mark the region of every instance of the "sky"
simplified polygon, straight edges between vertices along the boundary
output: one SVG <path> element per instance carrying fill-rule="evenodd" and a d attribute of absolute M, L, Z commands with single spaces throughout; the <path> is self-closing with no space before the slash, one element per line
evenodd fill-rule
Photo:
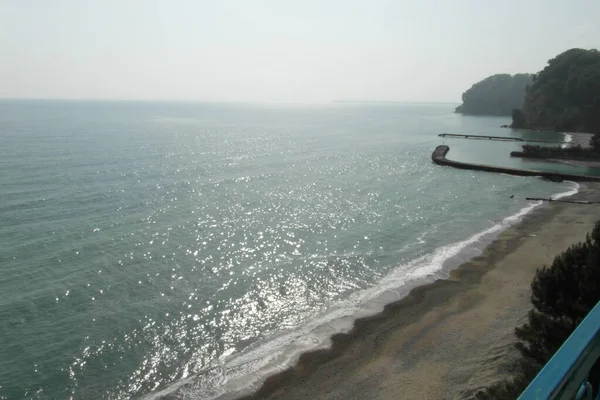
<path fill-rule="evenodd" d="M 459 102 L 463 92 L 476 82 L 495 73 L 537 72 L 543 68 L 549 59 L 570 48 L 600 48 L 600 0 L 294 0 L 0 0 L 0 98 L 94 99 L 319 103 L 339 100 L 374 101 Z"/>

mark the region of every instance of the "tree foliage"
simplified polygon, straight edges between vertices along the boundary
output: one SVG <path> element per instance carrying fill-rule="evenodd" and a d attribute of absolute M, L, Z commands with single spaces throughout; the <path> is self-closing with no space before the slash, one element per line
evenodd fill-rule
<path fill-rule="evenodd" d="M 511 155 L 522 156 L 534 158 L 547 158 L 570 159 L 597 160 L 600 158 L 600 152 L 594 148 L 584 148 L 580 146 L 566 147 L 564 148 L 557 146 L 522 145 L 523 150 L 520 155 L 519 152 L 512 152 Z"/>
<path fill-rule="evenodd" d="M 583 147 L 579 145 L 570 147 L 552 146 L 526 145 L 522 145 L 522 152 L 511 152 L 511 156 L 522 156 L 534 158 L 548 158 L 569 159 L 592 160 L 600 160 L 600 133 L 596 133 L 589 139 L 589 147 Z"/>
<path fill-rule="evenodd" d="M 477 393 L 476 400 L 497 399 L 515 399 L 525 388 L 538 371 L 552 356 L 591 310 L 600 300 L 600 220 L 584 242 L 572 246 L 554 259 L 550 267 L 545 266 L 537 271 L 531 284 L 533 309 L 528 313 L 528 322 L 514 330 L 519 341 L 516 346 L 522 356 L 515 370 L 513 377 Z M 597 383 L 600 377 L 598 361 L 590 372 L 589 379 L 592 383 Z"/>
<path fill-rule="evenodd" d="M 590 140 L 589 144 L 592 149 L 597 153 L 600 154 L 600 133 L 595 133 Z"/>
<path fill-rule="evenodd" d="M 527 128 L 558 131 L 589 132 L 595 132 L 600 130 L 600 53 L 596 50 L 570 49 L 549 60 L 547 66 L 534 76 L 532 84 L 527 88 L 522 110 L 524 120 L 513 119 L 512 128 Z"/>
<path fill-rule="evenodd" d="M 462 95 L 463 104 L 456 108 L 455 112 L 464 114 L 481 115 L 491 115 L 510 116 L 513 109 L 522 107 L 526 86 L 532 83 L 532 74 L 517 74 L 512 76 L 508 74 L 497 74 L 486 78 L 480 82 L 476 83 Z"/>

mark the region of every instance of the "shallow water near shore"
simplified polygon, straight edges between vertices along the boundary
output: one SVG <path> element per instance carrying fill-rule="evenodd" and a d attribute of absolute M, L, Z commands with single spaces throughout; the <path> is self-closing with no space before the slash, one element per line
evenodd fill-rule
<path fill-rule="evenodd" d="M 576 191 L 574 184 L 437 167 L 430 162 L 431 151 L 444 142 L 450 146 L 449 159 L 523 168 L 523 161 L 508 156 L 519 144 L 437 138 L 441 132 L 525 137 L 529 134 L 499 128 L 508 118 L 467 117 L 452 113 L 453 104 L 322 105 L 314 106 L 22 101 L 0 103 L 0 168 L 0 264 L 0 343 L 0 398 L 141 398 L 169 394 L 201 399 L 232 396 L 257 385 L 264 376 L 285 367 L 302 351 L 327 345 L 330 334 L 350 329 L 354 317 L 376 312 L 386 302 L 399 298 L 415 285 L 447 274 L 449 268 L 479 251 L 495 234 L 535 206 L 524 197 L 543 197 Z M 562 134 L 545 134 L 544 138 L 561 141 Z"/>

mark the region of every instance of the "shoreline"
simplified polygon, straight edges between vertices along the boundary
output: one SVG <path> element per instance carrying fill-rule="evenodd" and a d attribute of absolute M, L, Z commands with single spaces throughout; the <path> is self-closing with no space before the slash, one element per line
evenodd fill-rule
<path fill-rule="evenodd" d="M 529 308 L 529 284 L 537 267 L 549 264 L 557 253 L 566 249 L 569 245 L 582 240 L 592 228 L 600 211 L 600 205 L 577 205 L 561 203 L 550 203 L 539 207 L 528 214 L 518 223 L 501 232 L 484 250 L 482 254 L 452 270 L 449 277 L 412 289 L 406 297 L 386 305 L 381 313 L 357 319 L 349 332 L 332 335 L 330 348 L 311 351 L 301 355 L 295 365 L 267 378 L 255 393 L 237 398 L 241 400 L 264 399 L 342 398 L 347 399 L 372 398 L 390 399 L 397 398 L 398 390 L 404 390 L 408 398 L 441 398 L 451 393 L 456 397 L 466 396 L 502 377 L 498 370 L 505 368 L 515 356 L 513 330 L 523 321 Z M 509 319 L 505 314 L 507 307 L 487 307 L 488 318 L 479 318 L 470 322 L 492 319 L 494 324 L 503 324 L 499 338 L 494 339 L 492 363 L 488 362 L 489 352 L 474 354 L 471 340 L 468 347 L 457 353 L 456 338 L 474 335 L 476 331 L 486 337 L 495 333 L 481 327 L 468 329 L 456 320 L 465 312 L 487 303 L 500 295 L 502 306 L 504 295 L 496 290 L 486 291 L 485 279 L 494 274 L 514 296 L 505 298 L 506 304 L 515 303 Z M 528 245 L 544 252 L 527 250 L 527 267 L 511 271 L 523 278 L 516 282 L 514 275 L 500 272 L 504 260 L 521 256 L 519 249 Z M 599 184 L 587 184 L 580 187 L 580 192 L 572 197 L 580 200 L 593 198 L 600 190 Z M 569 227 L 558 232 L 548 229 L 549 224 L 562 229 L 565 224 Z M 448 352 L 456 353 L 443 362 L 439 358 Z M 447 376 L 458 369 L 461 373 L 453 379 Z M 431 346 L 445 348 L 441 351 L 432 351 Z M 435 377 L 445 377 L 434 386 Z M 554 236 L 550 243 L 547 236 Z"/>

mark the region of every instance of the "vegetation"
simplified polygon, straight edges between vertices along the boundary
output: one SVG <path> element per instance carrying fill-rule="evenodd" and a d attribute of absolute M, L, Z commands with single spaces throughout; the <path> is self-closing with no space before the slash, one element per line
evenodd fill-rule
<path fill-rule="evenodd" d="M 489 115 L 510 116 L 513 109 L 522 107 L 524 99 L 526 86 L 532 83 L 532 74 L 517 74 L 512 76 L 508 74 L 495 74 L 473 85 L 470 89 L 463 93 L 462 98 L 463 104 L 456 108 L 455 112 L 464 114 L 477 115 Z"/>
<path fill-rule="evenodd" d="M 591 148 L 593 148 L 594 149 L 596 153 L 600 154 L 600 133 L 595 133 L 590 140 L 589 144 Z"/>
<path fill-rule="evenodd" d="M 521 156 L 535 158 L 550 158 L 573 159 L 577 159 L 596 160 L 600 159 L 600 134 L 596 133 L 590 140 L 590 147 L 584 148 L 580 146 L 569 147 L 561 148 L 563 147 L 551 146 L 525 145 L 522 146 L 523 152 L 512 152 L 510 156 Z"/>
<path fill-rule="evenodd" d="M 533 83 L 526 89 L 525 100 L 520 110 L 513 112 L 512 128 L 526 128 L 557 131 L 588 132 L 595 132 L 600 131 L 600 54 L 597 50 L 571 49 L 560 54 L 549 61 L 547 66 L 533 77 Z"/>
<path fill-rule="evenodd" d="M 562 147 L 552 147 L 528 145 L 523 145 L 523 152 L 512 152 L 511 155 L 516 156 L 521 156 L 535 158 L 584 159 L 598 159 L 600 156 L 594 149 L 588 148 L 583 148 L 580 146 L 561 148 Z"/>
<path fill-rule="evenodd" d="M 600 299 L 600 220 L 584 242 L 572 246 L 554 259 L 551 266 L 538 269 L 531 285 L 533 309 L 528 313 L 528 322 L 514 331 L 520 342 L 516 345 L 522 357 L 513 369 L 514 375 L 509 379 L 477 393 L 475 397 L 479 400 L 504 399 L 516 399 L 542 367 L 546 363 Z M 592 384 L 597 383 L 600 377 L 600 361 L 590 371 L 589 379 Z"/>
<path fill-rule="evenodd" d="M 513 109 L 512 112 L 512 121 L 511 127 L 517 128 L 520 127 L 524 127 L 526 122 L 524 113 L 519 109 Z"/>

